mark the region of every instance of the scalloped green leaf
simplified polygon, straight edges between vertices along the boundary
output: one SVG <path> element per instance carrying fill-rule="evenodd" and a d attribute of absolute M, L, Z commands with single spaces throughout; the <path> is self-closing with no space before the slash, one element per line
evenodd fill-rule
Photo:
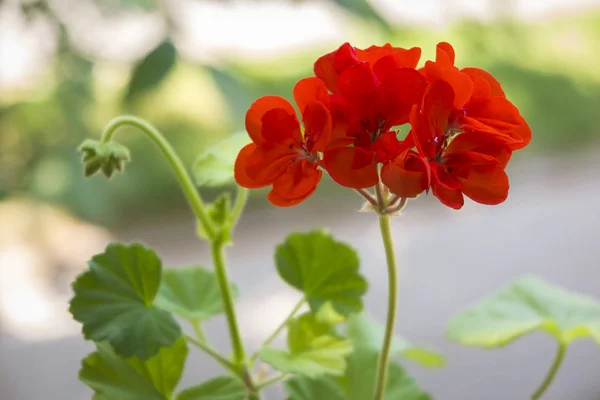
<path fill-rule="evenodd" d="M 194 172 L 196 184 L 201 187 L 217 187 L 229 184 L 234 182 L 234 164 L 238 154 L 241 149 L 251 141 L 246 131 L 232 135 L 226 139 L 209 148 L 199 155 L 194 165 Z"/>
<path fill-rule="evenodd" d="M 526 334 L 536 330 L 546 332 L 565 344 L 582 337 L 590 337 L 600 345 L 600 303 L 592 298 L 570 292 L 548 283 L 537 277 L 527 276 L 510 284 L 476 305 L 464 311 L 452 319 L 447 330 L 448 339 L 467 345 L 490 348 L 503 346 Z"/>
<path fill-rule="evenodd" d="M 195 267 L 186 267 L 188 268 L 168 269 L 163 272 L 162 282 L 157 296 L 154 302 L 158 307 L 171 312 L 191 321 L 203 321 L 221 313 L 224 311 L 218 280 L 216 276 L 213 272 L 203 268 Z M 232 284 L 232 292 L 236 298 L 238 294 L 237 288 Z"/>
<path fill-rule="evenodd" d="M 367 290 L 367 282 L 359 273 L 359 260 L 355 250 L 347 244 L 337 241 L 329 234 L 322 231 L 314 231 L 306 233 L 294 233 L 289 235 L 284 242 L 277 246 L 275 258 L 278 273 L 289 285 L 304 292 L 306 298 L 313 313 L 317 313 L 328 301 L 336 312 L 345 316 L 361 311 L 363 307 L 363 296 Z"/>
<path fill-rule="evenodd" d="M 161 282 L 162 264 L 155 252 L 139 244 L 128 245 L 118 244 L 110 244 L 103 253 L 95 255 L 89 262 L 88 270 L 78 276 L 73 284 L 74 296 L 71 300 L 69 310 L 75 319 L 83 324 L 83 333 L 86 339 L 98 342 L 107 340 L 121 357 L 136 356 L 141 359 L 147 359 L 156 354 L 161 347 L 171 346 L 182 334 L 180 326 L 169 312 L 154 306 L 153 302 Z"/>
<path fill-rule="evenodd" d="M 314 400 L 318 399 L 335 400 L 346 400 L 346 396 L 344 391 L 340 384 L 330 377 L 324 377 L 313 379 L 302 376 L 295 376 L 284 383 L 285 389 L 289 396 L 288 400 Z"/>
<path fill-rule="evenodd" d="M 262 360 L 279 371 L 299 374 L 314 378 L 324 374 L 337 375 L 342 375 L 346 366 L 346 356 L 353 351 L 350 341 L 336 336 L 330 325 L 318 321 L 314 315 L 307 313 L 289 322 L 287 339 L 288 351 L 267 347 L 260 349 L 259 355 Z"/>
<path fill-rule="evenodd" d="M 87 356 L 82 362 L 82 367 L 79 373 L 79 379 L 95 391 L 94 400 L 114 399 L 125 400 L 169 400 L 181 377 L 188 352 L 185 340 L 181 337 L 172 347 L 164 347 L 154 356 L 147 360 L 141 360 L 135 357 L 123 358 L 116 354 L 107 342 L 97 343 L 97 351 Z"/>
<path fill-rule="evenodd" d="M 365 347 L 372 350 L 378 350 L 382 345 L 384 334 L 384 327 L 371 317 L 365 313 L 353 315 L 348 319 L 346 326 L 345 334 L 352 342 L 355 348 L 361 347 Z M 393 356 L 401 356 L 405 359 L 415 362 L 424 367 L 433 368 L 439 368 L 446 365 L 446 361 L 443 355 L 435 351 L 417 346 L 400 337 L 395 335 L 393 338 L 391 351 Z"/>
<path fill-rule="evenodd" d="M 219 376 L 203 383 L 186 389 L 177 395 L 176 400 L 245 400 L 247 397 L 247 391 L 243 383 L 235 377 L 231 376 Z"/>

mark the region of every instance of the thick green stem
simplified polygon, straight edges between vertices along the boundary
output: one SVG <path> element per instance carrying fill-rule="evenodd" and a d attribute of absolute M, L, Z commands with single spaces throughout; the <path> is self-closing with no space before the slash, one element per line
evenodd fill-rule
<path fill-rule="evenodd" d="M 557 373 L 561 365 L 565 355 L 566 349 L 566 345 L 559 341 L 555 358 L 543 382 L 542 383 L 531 397 L 531 400 L 536 400 L 541 398 L 551 384 Z"/>
<path fill-rule="evenodd" d="M 227 272 L 224 259 L 224 245 L 222 240 L 214 240 L 211 244 L 212 255 L 216 274 L 220 288 L 224 308 L 227 320 L 234 357 L 236 364 L 242 366 L 246 360 L 245 352 L 240 333 L 235 312 L 232 291 Z"/>
<path fill-rule="evenodd" d="M 387 318 L 383 343 L 378 363 L 376 386 L 373 398 L 375 400 L 382 400 L 386 387 L 389 358 L 395 323 L 395 318 L 397 306 L 397 271 L 390 226 L 390 215 L 380 215 L 379 218 L 381 233 L 385 249 L 388 269 L 388 309 Z"/>
<path fill-rule="evenodd" d="M 261 346 L 261 348 L 266 346 L 270 344 L 282 331 L 286 326 L 289 321 L 293 318 L 305 303 L 305 299 L 303 296 L 295 306 L 287 317 L 263 343 Z M 258 351 L 251 356 L 250 363 L 253 364 L 258 357 Z"/>
<path fill-rule="evenodd" d="M 139 118 L 131 116 L 120 116 L 110 121 L 105 128 L 102 137 L 102 142 L 109 142 L 117 129 L 124 125 L 130 125 L 138 128 L 150 138 L 160 149 L 171 165 L 178 179 L 190 205 L 203 227 L 209 238 L 215 237 L 215 230 L 211 221 L 207 213 L 203 202 L 198 192 L 185 167 L 173 148 L 166 140 L 160 132 L 150 124 Z"/>

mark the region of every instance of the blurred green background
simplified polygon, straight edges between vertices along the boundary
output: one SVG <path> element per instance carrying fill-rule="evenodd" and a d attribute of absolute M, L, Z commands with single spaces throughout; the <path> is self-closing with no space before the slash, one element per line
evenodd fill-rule
<path fill-rule="evenodd" d="M 24 33 L 42 23 L 54 33 L 46 41 L 46 55 L 24 79 L 5 78 L 0 86 L 0 198 L 24 196 L 63 206 L 79 217 L 111 226 L 128 217 L 163 212 L 183 204 L 183 197 L 168 195 L 178 189 L 165 162 L 157 160 L 158 154 L 141 135 L 121 132 L 118 139 L 130 147 L 134 159 L 127 171 L 109 182 L 99 176 L 85 181 L 76 148 L 85 138 L 98 138 L 105 123 L 115 116 L 126 113 L 145 117 L 165 134 L 189 166 L 201 150 L 235 131 L 243 130 L 243 115 L 253 99 L 266 94 L 278 94 L 289 98 L 294 81 L 310 74 L 314 60 L 324 52 L 333 50 L 339 43 L 314 43 L 309 46 L 296 46 L 261 57 L 250 57 L 234 50 L 214 57 L 196 57 L 186 44 L 185 30 L 179 24 L 178 13 L 159 0 L 97 0 L 87 5 L 105 21 L 151 16 L 153 22 L 141 34 L 143 47 L 121 57 L 111 57 L 87 46 L 76 19 L 82 16 L 45 0 L 20 1 L 18 10 L 12 2 L 12 14 Z M 484 22 L 475 19 L 455 18 L 445 26 L 432 28 L 413 21 L 390 21 L 381 10 L 362 0 L 334 0 L 328 5 L 345 24 L 345 39 L 360 47 L 388 41 L 398 46 L 422 46 L 425 59 L 432 58 L 436 42 L 444 39 L 455 45 L 458 66 L 476 65 L 488 69 L 502 82 L 509 96 L 518 106 L 531 125 L 534 133 L 532 145 L 517 157 L 554 152 L 574 152 L 598 142 L 600 130 L 597 122 L 600 100 L 600 10 L 593 8 L 528 20 L 514 18 L 515 1 L 496 6 L 493 15 Z M 4 51 L 0 65 L 12 56 Z M 243 31 L 231 26 L 236 35 L 244 35 Z M 98 31 L 90 29 L 89 36 L 99 35 Z"/>

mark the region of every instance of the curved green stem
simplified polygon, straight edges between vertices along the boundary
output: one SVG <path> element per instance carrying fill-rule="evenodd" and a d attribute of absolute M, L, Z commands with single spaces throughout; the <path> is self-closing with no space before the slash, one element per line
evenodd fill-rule
<path fill-rule="evenodd" d="M 149 137 L 160 149 L 171 165 L 178 179 L 190 205 L 203 227 L 209 238 L 215 237 L 215 230 L 211 221 L 207 213 L 203 202 L 198 192 L 185 167 L 173 148 L 159 131 L 150 124 L 139 118 L 131 116 L 121 116 L 113 119 L 106 126 L 103 133 L 102 138 L 103 143 L 109 142 L 118 128 L 124 125 L 130 125 L 139 129 Z"/>
<path fill-rule="evenodd" d="M 541 398 L 551 384 L 557 373 L 561 365 L 565 355 L 566 349 L 566 345 L 559 341 L 555 358 L 543 382 L 542 383 L 531 397 L 531 400 L 536 400 Z"/>
<path fill-rule="evenodd" d="M 286 326 L 289 321 L 293 318 L 304 304 L 305 303 L 305 299 L 303 296 L 295 306 L 287 317 L 275 330 L 263 343 L 261 346 L 261 348 L 266 346 L 270 344 L 282 331 Z M 250 361 L 251 365 L 255 362 L 258 357 L 258 351 L 251 356 Z"/>
<path fill-rule="evenodd" d="M 229 370 L 237 376 L 243 377 L 241 372 L 239 368 L 233 363 L 221 355 L 209 345 L 190 336 L 186 334 L 185 339 L 199 348 L 209 355 L 218 362 L 224 367 Z"/>
<path fill-rule="evenodd" d="M 245 352 L 240 333 L 234 308 L 233 295 L 226 268 L 224 258 L 224 245 L 222 240 L 214 240 L 211 244 L 211 249 L 215 270 L 221 293 L 224 308 L 227 320 L 234 357 L 236 365 L 243 365 L 246 360 Z"/>
<path fill-rule="evenodd" d="M 236 200 L 231 212 L 232 220 L 232 226 L 235 226 L 241 214 L 244 209 L 247 202 L 249 191 L 248 189 L 240 186 L 238 186 L 237 194 L 236 196 Z"/>
<path fill-rule="evenodd" d="M 391 344 L 393 336 L 397 303 L 397 271 L 390 226 L 390 215 L 380 215 L 379 218 L 380 227 L 386 255 L 388 270 L 388 285 L 389 285 L 387 318 L 384 339 L 378 364 L 376 383 L 373 400 L 382 400 L 385 392 L 388 370 L 388 366 Z"/>
<path fill-rule="evenodd" d="M 270 378 L 268 378 L 256 385 L 257 390 L 261 390 L 265 388 L 283 380 L 290 374 L 287 373 L 282 373 L 280 374 Z"/>
<path fill-rule="evenodd" d="M 201 324 L 199 320 L 195 320 L 191 322 L 195 333 L 198 340 L 207 344 L 208 344 L 208 341 L 202 329 Z"/>

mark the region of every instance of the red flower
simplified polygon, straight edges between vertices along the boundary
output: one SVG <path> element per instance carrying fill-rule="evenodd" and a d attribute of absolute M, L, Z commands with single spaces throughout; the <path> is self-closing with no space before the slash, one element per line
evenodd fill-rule
<path fill-rule="evenodd" d="M 378 61 L 383 58 L 388 57 L 384 64 L 380 65 L 392 64 L 397 68 L 416 68 L 421 55 L 421 49 L 417 47 L 406 49 L 392 46 L 388 43 L 382 46 L 372 46 L 363 50 L 354 47 L 347 43 L 343 43 L 338 49 L 319 58 L 314 65 L 314 72 L 317 77 L 321 79 L 332 93 L 338 93 L 338 78 L 346 69 L 361 62 L 366 62 L 373 68 Z"/>
<path fill-rule="evenodd" d="M 436 61 L 427 61 L 422 71 L 430 82 L 439 79 L 446 81 L 451 85 L 455 94 L 453 104 L 454 111 L 452 116 L 453 122 L 458 128 L 465 132 L 475 132 L 494 135 L 504 141 L 513 150 L 520 149 L 526 146 L 531 141 L 531 131 L 528 125 L 517 109 L 506 97 L 499 82 L 490 74 L 482 69 L 474 68 L 464 68 L 460 70 L 454 66 L 455 58 L 455 51 L 449 43 L 442 42 L 437 45 Z"/>
<path fill-rule="evenodd" d="M 235 178 L 239 185 L 248 188 L 257 188 L 273 185 L 268 197 L 275 206 L 290 206 L 300 203 L 314 192 L 322 176 L 320 155 L 326 148 L 331 138 L 332 124 L 331 115 L 323 101 L 327 101 L 327 91 L 317 78 L 308 78 L 298 82 L 294 89 L 294 97 L 302 115 L 302 126 L 298 120 L 293 106 L 286 99 L 276 96 L 264 96 L 254 102 L 246 114 L 246 129 L 252 141 L 240 151 L 235 164 Z"/>
<path fill-rule="evenodd" d="M 473 132 L 458 132 L 450 121 L 456 99 L 451 85 L 444 80 L 436 80 L 429 85 L 424 95 L 422 105 L 413 107 L 410 118 L 412 127 L 411 134 L 421 159 L 410 151 L 405 151 L 384 168 L 382 175 L 391 191 L 402 196 L 409 192 L 421 192 L 431 187 L 433 193 L 444 204 L 457 210 L 464 204 L 463 194 L 479 203 L 492 205 L 502 203 L 508 195 L 509 184 L 504 169 L 511 155 L 511 149 L 500 137 Z"/>
<path fill-rule="evenodd" d="M 377 163 L 389 159 L 389 151 L 376 143 L 385 133 L 394 134 L 389 130 L 394 126 L 408 123 L 411 107 L 420 101 L 426 85 L 424 77 L 413 68 L 406 68 L 405 54 L 415 53 L 404 49 L 400 52 L 390 46 L 375 47 L 359 52 L 346 43 L 338 51 L 322 57 L 315 66 L 316 71 L 334 71 L 322 78 L 329 82 L 329 88 L 338 92 L 331 97 L 337 99 L 336 106 L 347 119 L 345 140 L 337 139 L 324 154 L 324 166 L 332 178 L 341 185 L 353 188 L 364 188 L 373 186 L 378 183 Z M 327 69 L 322 65 L 335 65 L 328 63 L 333 59 L 345 67 Z M 416 64 L 418 58 L 410 61 L 411 65 Z M 359 55 L 366 60 L 360 62 Z M 335 88 L 331 88 L 334 80 Z"/>

